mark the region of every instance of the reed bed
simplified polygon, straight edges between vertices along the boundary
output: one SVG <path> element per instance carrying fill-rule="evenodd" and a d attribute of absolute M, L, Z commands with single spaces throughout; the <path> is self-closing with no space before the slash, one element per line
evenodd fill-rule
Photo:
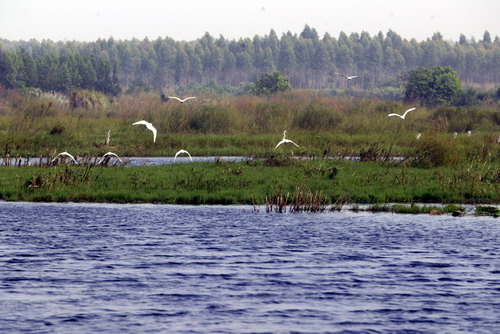
<path fill-rule="evenodd" d="M 299 143 L 300 148 L 292 150 L 295 155 L 333 156 L 340 155 L 358 155 L 376 147 L 382 155 L 405 156 L 415 144 L 415 135 L 422 132 L 422 139 L 439 139 L 451 148 L 455 146 L 470 146 L 471 150 L 484 143 L 494 143 L 499 135 L 500 113 L 498 105 L 494 104 L 466 108 L 440 107 L 433 109 L 419 107 L 404 121 L 387 117 L 388 113 L 401 111 L 406 107 L 402 103 L 383 101 L 375 99 L 355 99 L 348 97 L 331 97 L 314 91 L 297 91 L 265 97 L 259 96 L 224 96 L 202 95 L 186 103 L 164 102 L 155 94 L 124 95 L 96 109 L 73 108 L 56 99 L 27 97 L 15 91 L 9 91 L 0 103 L 0 154 L 37 156 L 53 150 L 70 152 L 81 155 L 97 155 L 107 149 L 112 150 L 121 156 L 159 156 L 172 155 L 181 147 L 197 155 L 247 155 L 271 152 L 286 128 L 289 138 Z M 151 121 L 158 130 L 157 142 L 153 143 L 151 133 L 140 127 L 131 127 L 132 123 L 141 119 Z M 107 132 L 111 131 L 110 142 L 106 144 Z M 468 130 L 472 131 L 472 137 L 465 135 Z M 452 136 L 454 132 L 458 133 L 457 139 Z M 290 152 L 290 148 L 279 148 Z"/>

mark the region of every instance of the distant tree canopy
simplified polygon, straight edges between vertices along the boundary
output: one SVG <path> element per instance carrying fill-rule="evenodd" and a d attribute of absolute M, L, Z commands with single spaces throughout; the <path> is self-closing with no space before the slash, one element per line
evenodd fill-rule
<path fill-rule="evenodd" d="M 109 94 L 119 94 L 122 86 L 126 91 L 139 81 L 158 91 L 192 85 L 213 83 L 220 85 L 238 86 L 243 82 L 253 82 L 262 74 L 279 70 L 295 88 L 337 89 L 346 87 L 346 81 L 334 76 L 335 71 L 360 76 L 359 80 L 349 81 L 349 87 L 369 89 L 386 85 L 397 86 L 402 75 L 420 67 L 452 66 L 464 83 L 477 83 L 495 85 L 500 82 L 500 39 L 486 31 L 481 40 L 468 39 L 462 34 L 457 42 L 444 40 L 440 32 L 423 41 L 407 40 L 390 30 L 385 35 L 381 32 L 372 36 L 366 32 L 348 34 L 341 32 L 336 38 L 327 33 L 320 37 L 315 29 L 306 25 L 300 34 L 285 33 L 279 37 L 273 29 L 268 35 L 228 40 L 222 36 L 214 37 L 208 33 L 193 41 L 176 41 L 168 37 L 155 39 L 131 40 L 98 39 L 94 42 L 54 42 L 49 40 L 11 41 L 0 39 L 0 84 L 9 87 L 36 87 L 46 90 L 66 91 L 76 88 L 97 90 Z"/>
<path fill-rule="evenodd" d="M 263 75 L 255 81 L 255 86 L 252 93 L 259 95 L 266 94 L 270 94 L 278 92 L 283 92 L 287 90 L 291 90 L 292 87 L 288 79 L 282 75 L 279 71 L 273 71 L 275 72 L 265 74 Z"/>
<path fill-rule="evenodd" d="M 404 77 L 404 82 L 405 100 L 410 101 L 417 101 L 427 106 L 434 106 L 440 104 L 452 104 L 460 95 L 462 91 L 461 86 L 461 82 L 455 70 L 448 66 L 444 67 L 439 66 L 431 68 L 420 68 L 410 71 L 408 75 Z"/>

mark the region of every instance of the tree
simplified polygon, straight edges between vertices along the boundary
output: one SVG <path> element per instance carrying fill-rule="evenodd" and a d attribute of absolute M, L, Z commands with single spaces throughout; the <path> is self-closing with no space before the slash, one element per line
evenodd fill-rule
<path fill-rule="evenodd" d="M 8 88 L 12 88 L 16 86 L 16 70 L 9 54 L 5 52 L 0 48 L 0 84 Z"/>
<path fill-rule="evenodd" d="M 405 99 L 406 101 L 419 102 L 427 106 L 434 106 L 438 104 L 452 104 L 461 92 L 461 83 L 456 72 L 449 66 L 444 67 L 440 66 L 432 68 L 419 68 L 409 72 L 409 74 L 403 78 L 404 83 Z"/>
<path fill-rule="evenodd" d="M 490 44 L 491 42 L 491 36 L 489 32 L 487 31 L 485 31 L 483 37 L 483 43 L 485 43 Z"/>
<path fill-rule="evenodd" d="M 263 75 L 255 81 L 255 86 L 253 92 L 258 95 L 275 93 L 279 91 L 282 92 L 293 88 L 289 82 L 288 78 L 284 77 L 279 71 L 273 71 L 275 72 L 265 74 Z"/>
<path fill-rule="evenodd" d="M 122 90 L 119 84 L 118 73 L 118 66 L 116 62 L 113 66 L 113 68 L 111 80 L 111 88 L 110 93 L 115 96 L 121 95 L 120 94 Z"/>

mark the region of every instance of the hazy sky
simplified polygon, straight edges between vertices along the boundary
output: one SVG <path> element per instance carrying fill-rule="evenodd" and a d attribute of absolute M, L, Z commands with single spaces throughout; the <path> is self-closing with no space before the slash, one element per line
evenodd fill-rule
<path fill-rule="evenodd" d="M 39 39 L 93 41 L 99 38 L 107 38 L 111 36 L 116 39 L 171 37 L 176 40 L 194 40 L 201 37 L 207 32 L 216 37 L 222 34 L 227 39 L 268 35 L 272 28 L 280 35 L 289 31 L 299 34 L 306 24 L 317 30 L 321 38 L 326 31 L 336 38 L 341 30 L 347 33 L 367 31 L 371 36 L 381 31 L 385 34 L 390 29 L 407 39 L 425 40 L 438 30 L 446 39 L 457 40 L 462 32 L 468 38 L 482 39 L 484 31 L 488 30 L 493 38 L 500 33 L 500 0 L 304 0 L 185 0 L 181 1 L 157 0 L 0 0 L 0 38 L 19 40 Z"/>

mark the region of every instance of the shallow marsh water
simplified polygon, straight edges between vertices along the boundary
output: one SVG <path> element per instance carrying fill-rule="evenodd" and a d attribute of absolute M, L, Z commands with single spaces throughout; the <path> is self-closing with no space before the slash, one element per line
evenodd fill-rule
<path fill-rule="evenodd" d="M 500 220 L 489 217 L 463 217 L 358 213 L 282 214 L 255 212 L 249 207 L 143 205 L 12 203 L 0 201 L 0 327 L 3 333 L 31 332 L 36 333 L 345 333 L 369 332 L 454 333 L 460 332 L 491 333 L 500 329 Z"/>

